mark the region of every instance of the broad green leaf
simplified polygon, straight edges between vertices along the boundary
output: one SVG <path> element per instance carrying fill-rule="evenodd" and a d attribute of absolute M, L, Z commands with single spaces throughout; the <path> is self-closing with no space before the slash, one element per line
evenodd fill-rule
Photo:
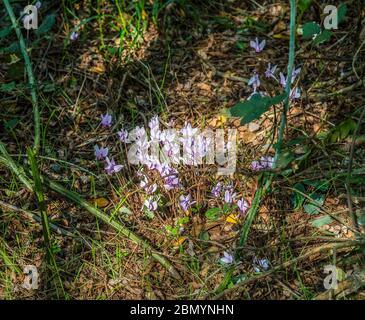
<path fill-rule="evenodd" d="M 328 30 L 324 29 L 318 36 L 317 35 L 313 41 L 314 44 L 317 45 L 318 45 L 327 41 L 329 41 L 332 35 L 332 32 Z"/>
<path fill-rule="evenodd" d="M 347 5 L 343 3 L 344 4 L 341 4 L 338 8 L 338 13 L 337 11 L 338 17 L 338 24 L 340 24 L 345 19 L 347 12 Z"/>
<path fill-rule="evenodd" d="M 272 98 L 270 97 L 264 97 L 259 94 L 254 94 L 250 99 L 243 102 L 238 103 L 230 109 L 231 116 L 236 117 L 243 117 L 240 124 L 247 124 L 254 120 L 258 119 L 262 114 L 269 110 L 270 107 L 281 102 L 285 99 L 285 94 L 278 95 Z"/>
<path fill-rule="evenodd" d="M 49 32 L 55 23 L 56 22 L 56 18 L 55 14 L 51 14 L 47 16 L 46 16 L 42 23 L 36 31 L 36 34 L 39 35 Z"/>
<path fill-rule="evenodd" d="M 298 7 L 300 12 L 303 13 L 309 9 L 311 5 L 312 0 L 298 0 Z"/>
<path fill-rule="evenodd" d="M 330 216 L 326 215 L 318 218 L 312 221 L 312 225 L 315 227 L 319 228 L 325 225 L 326 225 L 330 224 L 333 220 Z"/>
<path fill-rule="evenodd" d="M 317 214 L 320 212 L 320 206 L 322 206 L 324 202 L 325 198 L 325 196 L 324 194 L 314 193 L 309 196 L 314 200 L 314 201 L 304 205 L 304 208 L 305 212 L 312 215 Z"/>
<path fill-rule="evenodd" d="M 321 32 L 321 27 L 315 22 L 309 22 L 305 24 L 304 23 L 302 30 L 303 28 L 303 38 L 308 39 L 312 39 L 314 35 L 319 35 Z"/>
<path fill-rule="evenodd" d="M 212 208 L 208 210 L 207 210 L 205 214 L 206 218 L 210 220 L 215 220 L 219 219 L 219 218 L 222 213 L 221 209 L 219 208 Z"/>

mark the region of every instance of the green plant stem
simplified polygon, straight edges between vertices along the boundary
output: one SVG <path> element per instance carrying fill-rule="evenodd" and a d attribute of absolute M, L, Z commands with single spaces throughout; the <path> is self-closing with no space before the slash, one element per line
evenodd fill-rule
<path fill-rule="evenodd" d="M 290 101 L 291 82 L 294 65 L 295 51 L 295 31 L 296 9 L 296 0 L 290 0 L 291 7 L 290 16 L 290 38 L 289 51 L 288 72 L 286 88 L 286 97 L 284 103 L 284 108 L 281 119 L 277 142 L 277 147 L 274 162 L 275 167 L 277 161 L 280 157 L 281 153 L 283 138 L 287 122 L 287 114 L 289 109 Z M 240 239 L 240 246 L 244 246 L 247 240 L 249 231 L 254 220 L 259 210 L 261 202 L 264 197 L 267 193 L 274 177 L 274 174 L 270 174 L 257 189 L 254 196 L 251 207 L 247 214 L 247 217 L 243 226 Z M 260 177 L 265 178 L 264 175 Z"/>
<path fill-rule="evenodd" d="M 29 149 L 27 151 L 28 157 L 31 167 L 32 174 L 34 183 L 34 192 L 36 196 L 38 206 L 41 216 L 44 240 L 48 258 L 51 261 L 53 253 L 52 254 L 51 239 L 50 228 L 47 214 L 44 201 L 44 196 L 43 191 L 42 184 L 37 166 L 37 162 L 33 150 Z"/>
<path fill-rule="evenodd" d="M 18 38 L 19 43 L 21 52 L 25 63 L 25 67 L 28 78 L 28 82 L 30 87 L 31 97 L 33 109 L 34 125 L 34 150 L 37 155 L 40 147 L 40 116 L 38 100 L 36 89 L 35 81 L 32 69 L 31 61 L 27 52 L 26 47 L 23 36 L 19 27 L 17 23 L 17 20 L 15 16 L 11 6 L 8 0 L 3 0 L 6 9 L 12 23 L 14 29 Z"/>
<path fill-rule="evenodd" d="M 282 146 L 284 134 L 286 128 L 287 120 L 287 114 L 289 109 L 290 103 L 290 97 L 292 77 L 292 73 L 294 68 L 295 50 L 295 43 L 296 21 L 296 0 L 290 0 L 290 7 L 291 5 L 290 14 L 290 35 L 289 54 L 288 67 L 287 71 L 286 92 L 286 97 L 284 103 L 284 109 L 282 114 L 280 126 L 278 135 L 276 152 L 275 156 L 275 160 L 274 162 L 276 167 L 277 160 L 281 157 Z"/>

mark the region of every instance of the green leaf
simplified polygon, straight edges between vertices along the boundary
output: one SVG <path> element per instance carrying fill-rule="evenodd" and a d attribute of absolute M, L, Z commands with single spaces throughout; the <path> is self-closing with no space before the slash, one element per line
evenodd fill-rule
<path fill-rule="evenodd" d="M 206 231 L 202 231 L 199 235 L 199 239 L 205 241 L 209 241 L 210 239 L 209 233 Z"/>
<path fill-rule="evenodd" d="M 244 117 L 241 121 L 241 125 L 249 123 L 254 120 L 258 119 L 262 114 L 269 110 L 270 107 L 281 102 L 285 99 L 285 94 L 278 95 L 274 97 L 264 97 L 259 94 L 254 94 L 250 99 L 243 102 L 238 103 L 230 109 L 231 116 L 236 117 Z"/>
<path fill-rule="evenodd" d="M 319 228 L 325 225 L 326 225 L 330 224 L 333 220 L 330 216 L 326 215 L 321 217 L 320 217 L 312 221 L 312 226 Z"/>
<path fill-rule="evenodd" d="M 292 152 L 288 151 L 282 153 L 277 161 L 277 167 L 282 169 L 287 167 L 294 159 L 294 156 Z"/>
<path fill-rule="evenodd" d="M 311 5 L 312 0 L 298 0 L 298 7 L 300 12 L 303 13 L 309 9 Z"/>
<path fill-rule="evenodd" d="M 47 16 L 46 16 L 42 23 L 36 31 L 35 31 L 37 35 L 40 35 L 49 32 L 55 23 L 56 21 L 55 17 L 56 18 L 55 14 L 51 14 Z"/>
<path fill-rule="evenodd" d="M 322 206 L 324 202 L 325 198 L 325 196 L 324 194 L 314 193 L 311 195 L 310 196 L 314 201 L 304 205 L 304 208 L 305 212 L 312 215 L 317 214 L 320 212 L 320 206 Z"/>
<path fill-rule="evenodd" d="M 10 120 L 5 122 L 4 125 L 4 126 L 7 130 L 11 130 L 15 128 L 15 126 L 19 123 L 19 119 L 15 118 L 14 118 Z"/>
<path fill-rule="evenodd" d="M 4 38 L 11 33 L 12 29 L 11 25 L 10 27 L 5 28 L 1 30 L 0 31 L 0 39 L 3 39 Z"/>
<path fill-rule="evenodd" d="M 327 41 L 329 41 L 332 35 L 332 32 L 328 30 L 324 29 L 318 36 L 317 35 L 313 41 L 314 44 L 317 45 L 318 45 Z"/>
<path fill-rule="evenodd" d="M 347 13 L 347 5 L 343 3 L 344 4 L 341 4 L 338 8 L 338 13 L 337 11 L 338 17 L 338 24 L 339 24 L 344 21 L 345 18 Z"/>
<path fill-rule="evenodd" d="M 205 214 L 206 218 L 210 220 L 214 220 L 212 221 L 219 219 L 220 216 L 222 212 L 220 208 L 212 208 L 208 210 L 207 210 Z"/>
<path fill-rule="evenodd" d="M 301 194 L 306 192 L 305 187 L 302 183 L 296 183 L 298 184 L 294 185 L 294 189 L 295 189 L 301 192 L 300 194 L 299 192 L 294 191 L 294 192 L 291 196 L 291 203 L 294 209 L 296 209 L 296 210 L 302 207 L 305 200 L 304 196 Z"/>
<path fill-rule="evenodd" d="M 317 35 L 321 33 L 321 27 L 315 22 L 309 22 L 303 25 L 303 38 L 306 39 L 312 39 L 314 35 Z"/>
<path fill-rule="evenodd" d="M 11 82 L 7 83 L 5 83 L 0 85 L 0 91 L 5 92 L 10 92 L 16 88 L 16 85 L 14 81 Z"/>
<path fill-rule="evenodd" d="M 244 50 L 249 46 L 245 43 L 241 41 L 237 41 L 236 44 L 236 48 L 243 51 Z"/>
<path fill-rule="evenodd" d="M 362 213 L 362 214 L 358 220 L 358 224 L 362 226 L 365 226 L 365 213 Z"/>

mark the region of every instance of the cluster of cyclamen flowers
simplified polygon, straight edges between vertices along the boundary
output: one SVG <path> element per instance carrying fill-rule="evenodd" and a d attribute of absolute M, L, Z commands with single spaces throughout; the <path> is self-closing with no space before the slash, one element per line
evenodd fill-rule
<path fill-rule="evenodd" d="M 275 75 L 278 66 L 273 64 L 273 66 L 269 63 L 265 72 L 265 76 L 268 80 L 271 78 L 275 80 L 285 89 L 287 82 L 287 78 L 281 71 L 279 74 L 279 80 Z M 254 72 L 253 76 L 248 80 L 248 85 L 253 87 L 253 94 L 257 94 L 257 91 L 261 84 L 258 73 Z M 256 53 L 260 53 L 264 48 L 266 44 L 265 40 L 260 42 L 257 37 L 254 41 L 250 41 L 250 47 L 254 49 Z M 290 95 L 290 99 L 297 99 L 301 97 L 301 93 L 300 88 L 296 87 L 291 90 Z M 292 84 L 300 73 L 301 69 L 300 67 L 293 70 L 291 80 Z M 260 94 L 264 94 L 261 91 Z"/>

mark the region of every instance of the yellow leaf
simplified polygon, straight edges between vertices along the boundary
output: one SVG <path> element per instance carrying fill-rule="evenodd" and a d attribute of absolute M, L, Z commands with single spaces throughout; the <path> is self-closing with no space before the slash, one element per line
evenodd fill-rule
<path fill-rule="evenodd" d="M 239 221 L 236 216 L 235 214 L 230 214 L 226 219 L 226 221 L 230 223 L 235 224 L 239 223 Z"/>
<path fill-rule="evenodd" d="M 96 198 L 91 200 L 90 202 L 91 202 L 96 206 L 100 208 L 104 208 L 105 207 L 109 204 L 109 200 L 105 198 L 101 197 L 100 198 Z"/>
<path fill-rule="evenodd" d="M 181 237 L 175 242 L 174 243 L 174 247 L 177 247 L 181 245 L 185 242 L 186 238 L 187 237 Z"/>
<path fill-rule="evenodd" d="M 275 34 L 274 33 L 273 38 L 278 39 L 289 39 L 289 36 L 285 34 Z"/>

